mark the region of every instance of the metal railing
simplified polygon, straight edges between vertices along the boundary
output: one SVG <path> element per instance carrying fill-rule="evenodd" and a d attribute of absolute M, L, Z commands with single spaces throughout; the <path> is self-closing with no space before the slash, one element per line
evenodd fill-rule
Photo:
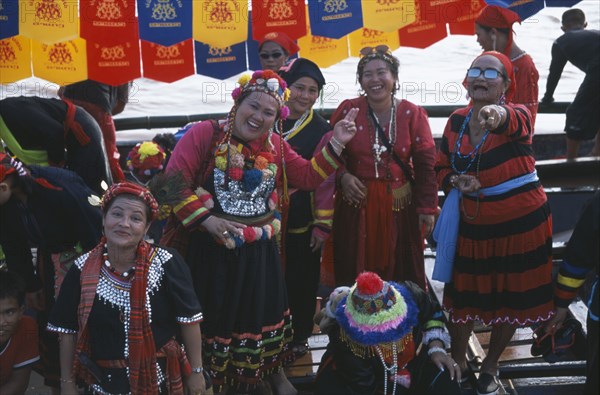
<path fill-rule="evenodd" d="M 202 121 L 209 119 L 221 119 L 226 117 L 227 113 L 207 113 L 203 114 L 181 115 L 153 116 L 122 118 L 115 119 L 116 131 L 140 129 L 171 128 L 179 128 L 190 122 Z M 429 118 L 442 117 L 447 117 L 454 111 L 459 108 L 464 107 L 464 105 L 426 105 L 422 107 L 427 111 Z M 568 102 L 557 102 L 549 104 L 539 103 L 538 114 L 558 114 L 565 113 L 566 109 L 570 103 Z M 328 120 L 335 109 L 325 109 L 318 112 Z"/>

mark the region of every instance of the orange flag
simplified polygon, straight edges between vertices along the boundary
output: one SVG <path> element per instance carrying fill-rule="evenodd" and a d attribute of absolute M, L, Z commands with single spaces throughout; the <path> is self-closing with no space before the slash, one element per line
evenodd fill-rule
<path fill-rule="evenodd" d="M 87 79 L 87 61 L 86 44 L 85 39 L 79 39 L 53 44 L 44 44 L 32 39 L 32 46 L 33 68 L 35 76 L 62 85 L 69 84 Z"/>
<path fill-rule="evenodd" d="M 20 6 L 19 15 L 19 33 L 24 36 L 34 39 L 43 43 L 49 44 L 71 40 L 77 38 L 79 26 L 78 19 L 78 2 L 70 0 L 23 0 L 19 2 Z"/>
<path fill-rule="evenodd" d="M 100 82 L 114 86 L 118 86 L 133 80 L 141 76 L 140 65 L 140 55 L 139 38 L 134 40 L 125 40 L 121 42 L 113 44 L 103 44 L 87 41 L 88 65 L 88 78 Z"/>
<path fill-rule="evenodd" d="M 0 41 L 0 83 L 5 84 L 15 82 L 32 76 L 31 63 L 31 56 L 30 39 L 22 36 L 14 36 Z"/>

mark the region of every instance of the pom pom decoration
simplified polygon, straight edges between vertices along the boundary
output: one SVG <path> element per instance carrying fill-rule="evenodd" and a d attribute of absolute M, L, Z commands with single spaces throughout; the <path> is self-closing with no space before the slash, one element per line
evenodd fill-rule
<path fill-rule="evenodd" d="M 244 171 L 244 176 L 242 180 L 244 187 L 246 191 L 252 191 L 256 189 L 262 180 L 262 171 L 255 169 L 252 169 Z"/>
<path fill-rule="evenodd" d="M 230 160 L 231 167 L 240 168 L 241 170 L 244 166 L 244 163 L 245 159 L 243 155 L 239 153 L 236 153 L 231 155 Z"/>
<path fill-rule="evenodd" d="M 236 167 L 231 167 L 229 170 L 229 176 L 232 180 L 239 181 L 244 177 L 244 172 L 242 168 Z"/>
<path fill-rule="evenodd" d="M 274 176 L 272 172 L 268 169 L 263 169 L 262 172 L 262 180 L 264 181 L 269 179 L 273 177 Z"/>
<path fill-rule="evenodd" d="M 281 106 L 280 111 L 280 116 L 282 120 L 285 120 L 290 115 L 290 111 L 288 107 L 284 105 L 285 106 Z"/>
<path fill-rule="evenodd" d="M 195 191 L 195 193 L 203 204 L 205 208 L 210 209 L 214 208 L 214 201 L 212 195 L 202 187 L 198 187 Z"/>
<path fill-rule="evenodd" d="M 216 156 L 215 159 L 215 167 L 222 171 L 225 171 L 227 167 L 227 158 L 224 156 Z"/>
<path fill-rule="evenodd" d="M 263 151 L 256 155 L 264 158 L 270 163 L 274 161 L 274 156 L 272 153 L 265 151 Z"/>
<path fill-rule="evenodd" d="M 383 282 L 381 278 L 375 273 L 371 272 L 363 272 L 358 276 L 356 281 L 358 290 L 361 294 L 368 295 L 372 295 L 376 294 L 382 290 L 383 286 Z"/>
<path fill-rule="evenodd" d="M 267 83 L 267 88 L 272 91 L 277 91 L 279 88 L 279 81 L 275 78 L 271 78 L 267 80 L 266 85 Z"/>
<path fill-rule="evenodd" d="M 251 79 L 252 77 L 248 74 L 244 74 L 239 78 L 238 83 L 241 87 L 242 86 L 246 85 Z"/>
<path fill-rule="evenodd" d="M 266 158 L 261 155 L 259 155 L 255 160 L 254 167 L 255 169 L 262 170 L 266 169 L 269 164 L 269 162 Z"/>

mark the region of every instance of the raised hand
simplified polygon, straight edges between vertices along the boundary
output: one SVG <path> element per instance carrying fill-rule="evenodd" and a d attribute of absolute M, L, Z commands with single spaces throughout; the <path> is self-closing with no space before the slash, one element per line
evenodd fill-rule
<path fill-rule="evenodd" d="M 356 108 L 351 108 L 348 112 L 345 117 L 337 122 L 334 127 L 333 134 L 332 138 L 335 138 L 340 144 L 344 145 L 350 141 L 354 136 L 357 130 L 355 122 L 354 122 L 360 109 Z"/>

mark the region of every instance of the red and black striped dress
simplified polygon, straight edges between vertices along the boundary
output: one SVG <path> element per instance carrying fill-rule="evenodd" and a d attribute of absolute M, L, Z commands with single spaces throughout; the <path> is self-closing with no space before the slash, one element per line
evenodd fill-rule
<path fill-rule="evenodd" d="M 487 325 L 500 322 L 524 325 L 548 319 L 553 309 L 552 266 L 552 217 L 545 193 L 539 182 L 532 182 L 502 194 L 493 196 L 463 197 L 461 202 L 459 231 L 452 282 L 445 285 L 444 296 L 444 306 L 450 313 L 452 322 L 464 322 L 481 319 Z M 484 189 L 532 172 L 535 168 L 532 146 L 531 114 L 522 105 L 505 105 L 508 115 L 505 125 L 489 134 L 467 174 L 476 176 Z M 436 168 L 439 185 L 447 192 L 450 175 L 456 174 L 451 165 L 452 155 L 462 125 L 469 111 L 470 107 L 456 110 L 448 120 L 437 157 Z M 467 123 L 459 151 L 465 155 L 474 150 L 469 141 L 469 128 Z M 466 168 L 469 158 L 461 159 L 457 154 L 454 166 L 460 171 Z"/>

